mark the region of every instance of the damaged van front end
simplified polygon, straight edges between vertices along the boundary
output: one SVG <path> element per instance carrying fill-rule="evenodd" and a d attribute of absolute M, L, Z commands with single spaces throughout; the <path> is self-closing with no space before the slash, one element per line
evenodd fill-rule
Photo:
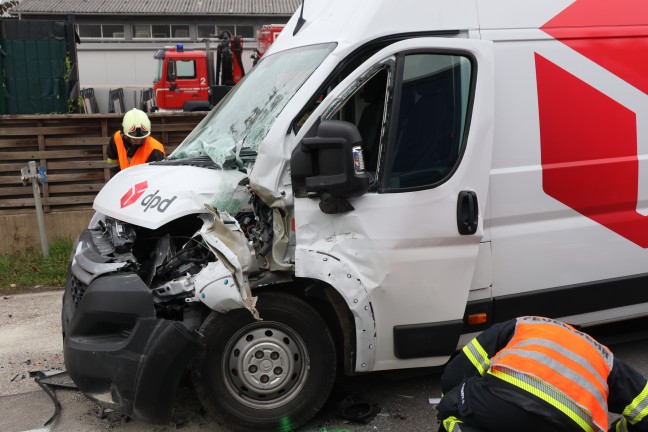
<path fill-rule="evenodd" d="M 221 171 L 185 166 L 150 166 L 137 168 L 116 178 L 97 198 L 96 207 L 105 206 L 104 213 L 97 213 L 89 228 L 81 234 L 73 252 L 64 300 L 63 321 L 66 367 L 77 385 L 84 393 L 104 406 L 149 422 L 168 422 L 175 389 L 186 366 L 203 344 L 198 331 L 208 311 L 224 313 L 234 309 L 247 309 L 253 317 L 258 318 L 248 276 L 259 273 L 254 246 L 243 230 L 260 243 L 265 224 L 255 218 L 245 185 L 238 185 L 246 176 L 238 171 Z M 242 204 L 237 212 L 238 219 L 210 204 L 207 195 L 193 190 L 190 197 L 165 182 L 177 175 L 199 180 L 206 186 L 223 185 L 234 187 L 234 201 Z M 131 208 L 148 219 L 139 223 L 127 222 L 108 215 Z M 149 180 L 137 181 L 133 187 L 124 187 L 132 176 L 145 175 Z M 121 197 L 109 193 L 114 189 L 124 191 Z"/>
<path fill-rule="evenodd" d="M 273 318 L 280 293 L 266 301 L 265 310 L 258 307 L 253 288 L 287 283 L 293 280 L 294 252 L 291 248 L 290 219 L 279 192 L 256 193 L 249 180 L 262 142 L 289 100 L 335 47 L 329 44 L 287 51 L 264 59 L 196 128 L 165 161 L 131 167 L 119 173 L 101 190 L 94 202 L 95 215 L 74 246 L 63 300 L 62 321 L 66 369 L 80 390 L 102 406 L 150 423 L 165 423 L 170 420 L 176 387 L 190 363 L 201 402 L 210 413 L 218 415 L 223 398 L 216 395 L 223 389 L 244 409 L 264 408 L 276 414 L 266 427 L 272 430 L 285 413 L 301 405 L 300 392 L 313 378 L 308 368 L 322 360 L 309 358 L 308 347 L 331 345 L 330 336 L 324 340 L 303 335 L 284 322 L 285 312 Z M 292 308 L 301 319 L 311 310 L 300 303 Z M 216 382 L 207 375 L 227 370 L 225 382 Z M 278 166 L 266 175 L 280 177 L 285 167 Z M 243 421 L 238 428 L 247 429 L 245 413 L 233 413 Z M 333 365 L 334 349 L 323 358 Z M 227 332 L 227 347 L 218 339 Z M 301 417 L 312 416 L 310 408 Z"/>

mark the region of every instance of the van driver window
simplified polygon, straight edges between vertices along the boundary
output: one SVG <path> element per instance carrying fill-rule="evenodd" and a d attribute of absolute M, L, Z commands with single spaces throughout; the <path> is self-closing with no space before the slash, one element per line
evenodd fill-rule
<path fill-rule="evenodd" d="M 381 69 L 354 91 L 353 95 L 347 99 L 343 105 L 337 109 L 333 118 L 337 120 L 343 120 L 354 124 L 358 129 L 362 138 L 362 145 L 366 170 L 370 172 L 375 172 L 377 168 L 379 148 L 383 126 L 383 115 L 385 107 L 385 100 L 387 89 L 387 83 L 388 73 L 387 69 Z"/>
<path fill-rule="evenodd" d="M 436 185 L 448 178 L 461 157 L 471 81 L 471 62 L 467 57 L 437 54 L 413 54 L 405 56 L 397 124 L 395 137 L 392 141 L 392 163 L 386 185 L 389 190 L 397 189 L 418 188 Z"/>

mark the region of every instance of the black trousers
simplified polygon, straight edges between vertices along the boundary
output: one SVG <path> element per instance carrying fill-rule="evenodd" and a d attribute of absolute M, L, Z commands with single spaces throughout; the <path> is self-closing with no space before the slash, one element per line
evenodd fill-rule
<path fill-rule="evenodd" d="M 561 412 L 532 395 L 492 376 L 486 375 L 482 377 L 469 378 L 446 394 L 437 407 L 438 415 L 438 420 L 442 422 L 449 417 L 453 416 L 462 421 L 452 432 L 562 432 L 583 431 L 578 425 Z M 441 423 L 440 431 L 446 431 Z"/>

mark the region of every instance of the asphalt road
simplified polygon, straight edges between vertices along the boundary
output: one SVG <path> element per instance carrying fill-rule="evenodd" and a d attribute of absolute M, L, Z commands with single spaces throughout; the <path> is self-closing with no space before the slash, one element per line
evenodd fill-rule
<path fill-rule="evenodd" d="M 151 425 L 131 420 L 114 412 L 106 413 L 76 390 L 58 389 L 57 394 L 62 407 L 61 414 L 55 423 L 47 427 L 43 425 L 55 411 L 52 401 L 30 376 L 30 372 L 40 371 L 51 373 L 64 369 L 60 332 L 60 308 L 62 291 L 0 297 L 0 431 L 7 432 L 38 431 L 64 431 L 79 432 L 98 431 L 163 432 L 181 430 L 188 432 L 209 430 L 216 432 L 228 432 L 229 429 L 215 423 L 204 413 L 189 387 L 183 385 L 178 392 L 172 423 L 165 425 Z M 429 399 L 440 395 L 439 370 L 414 370 L 371 374 L 340 381 L 322 412 L 302 429 L 307 432 L 406 431 L 437 432 L 436 412 Z M 614 353 L 648 376 L 648 321 L 639 321 L 632 326 L 606 327 L 594 335 L 610 346 Z M 367 424 L 352 423 L 339 417 L 336 409 L 344 398 L 354 396 L 375 405 L 379 413 Z"/>

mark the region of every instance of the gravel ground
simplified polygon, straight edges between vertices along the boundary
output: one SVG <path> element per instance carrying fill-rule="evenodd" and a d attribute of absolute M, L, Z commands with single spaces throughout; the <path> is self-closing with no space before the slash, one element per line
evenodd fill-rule
<path fill-rule="evenodd" d="M 195 432 L 207 430 L 214 432 L 230 432 L 228 428 L 212 421 L 204 412 L 190 387 L 182 385 L 177 394 L 172 421 L 166 425 L 152 425 L 134 421 L 114 412 L 106 413 L 76 390 L 58 389 L 57 394 L 62 406 L 61 416 L 54 424 L 44 429 L 43 424 L 55 412 L 52 402 L 29 374 L 36 371 L 57 371 L 65 369 L 63 360 L 60 317 L 62 294 L 61 290 L 48 292 L 4 296 L 0 297 L 0 432 L 7 432 L 101 432 L 118 430 L 129 432 L 170 432 L 180 429 L 184 432 Z M 337 384 L 327 404 L 318 415 L 300 430 L 307 432 L 392 432 L 409 431 L 436 432 L 435 409 L 429 404 L 428 397 L 439 396 L 440 389 L 438 372 L 426 370 L 377 373 L 343 380 Z M 354 395 L 376 406 L 380 412 L 367 424 L 355 424 L 339 417 L 336 410 L 340 402 L 348 395 Z"/>
<path fill-rule="evenodd" d="M 102 412 L 97 405 L 75 390 L 56 390 L 62 406 L 61 416 L 54 425 L 44 428 L 43 424 L 54 412 L 52 402 L 28 374 L 33 371 L 53 371 L 64 370 L 60 324 L 60 314 L 62 290 L 0 297 L 0 432 L 98 432 L 115 431 L 138 432 L 172 432 L 180 429 L 184 432 L 195 432 L 207 430 L 214 432 L 229 432 L 229 429 L 212 421 L 203 411 L 191 388 L 185 385 L 179 389 L 171 423 L 164 425 L 151 425 L 131 420 L 119 414 Z M 376 373 L 343 380 L 337 384 L 326 406 L 316 417 L 301 429 L 306 432 L 399 432 L 404 431 L 437 432 L 436 412 L 428 398 L 440 396 L 439 371 L 429 370 L 406 371 Z M 648 376 L 648 319 L 608 332 L 593 332 L 594 336 L 611 347 L 614 353 Z M 336 411 L 339 402 L 350 394 L 376 405 L 380 412 L 367 424 L 355 424 L 340 418 Z"/>
<path fill-rule="evenodd" d="M 0 297 L 0 396 L 22 393 L 41 389 L 29 376 L 29 371 L 42 371 L 63 370 L 64 368 L 60 327 L 60 313 L 52 313 L 61 309 L 62 291 L 53 291 L 44 293 L 32 294 L 8 295 Z"/>

